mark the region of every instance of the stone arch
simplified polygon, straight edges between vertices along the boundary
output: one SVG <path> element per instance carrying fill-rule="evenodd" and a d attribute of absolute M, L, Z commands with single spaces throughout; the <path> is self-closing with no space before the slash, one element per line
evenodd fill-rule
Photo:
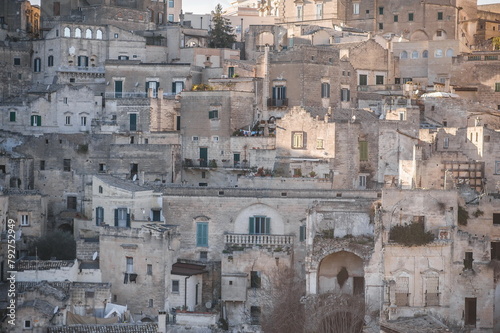
<path fill-rule="evenodd" d="M 429 36 L 428 35 L 425 31 L 421 30 L 417 30 L 413 32 L 410 37 L 410 41 L 422 41 L 429 40 Z"/>
<path fill-rule="evenodd" d="M 69 233 L 73 234 L 73 228 L 71 224 L 69 223 L 64 223 L 60 225 L 59 225 L 58 229 L 65 232 L 69 232 Z"/>
<path fill-rule="evenodd" d="M 257 37 L 257 42 L 256 44 L 258 48 L 262 48 L 267 45 L 266 44 L 270 46 L 271 49 L 275 48 L 274 47 L 275 42 L 274 41 L 274 34 L 270 31 L 262 31 Z"/>
<path fill-rule="evenodd" d="M 364 293 L 364 261 L 361 256 L 349 251 L 343 250 L 331 253 L 322 258 L 318 266 L 317 280 L 318 286 L 318 294 L 330 292 L 339 292 L 349 294 L 360 294 Z"/>

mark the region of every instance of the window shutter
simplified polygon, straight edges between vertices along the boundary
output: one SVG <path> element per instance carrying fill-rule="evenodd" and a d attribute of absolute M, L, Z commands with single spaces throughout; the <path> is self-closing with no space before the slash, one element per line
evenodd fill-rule
<path fill-rule="evenodd" d="M 115 216 L 114 220 L 114 224 L 117 228 L 118 224 L 118 209 L 115 209 L 114 212 L 114 218 Z"/>
<path fill-rule="evenodd" d="M 345 90 L 347 91 L 347 94 L 346 101 L 350 101 L 350 90 L 349 89 Z"/>
<path fill-rule="evenodd" d="M 286 86 L 283 86 L 282 89 L 282 98 L 283 100 L 286 99 Z"/>
<path fill-rule="evenodd" d="M 299 239 L 300 241 L 304 241 L 306 237 L 306 226 L 300 226 L 300 235 Z"/>
<path fill-rule="evenodd" d="M 202 241 L 202 235 L 201 224 L 199 223 L 197 224 L 196 241 L 196 245 L 199 246 L 200 246 L 200 245 Z"/>
<path fill-rule="evenodd" d="M 42 124 L 42 117 L 41 116 L 37 116 L 37 126 L 41 126 Z"/>
<path fill-rule="evenodd" d="M 249 234 L 254 234 L 255 232 L 255 219 L 254 217 L 250 217 L 249 220 Z"/>
<path fill-rule="evenodd" d="M 272 99 L 275 100 L 276 100 L 277 93 L 277 89 L 276 87 L 272 87 Z"/>
<path fill-rule="evenodd" d="M 172 93 L 176 93 L 176 82 L 172 82 L 172 90 L 171 91 Z"/>
<path fill-rule="evenodd" d="M 368 153 L 367 148 L 368 150 L 368 145 L 367 141 L 359 141 L 359 155 L 360 161 L 367 161 L 368 159 Z"/>
<path fill-rule="evenodd" d="M 265 231 L 264 233 L 266 234 L 270 234 L 270 219 L 271 218 L 267 217 L 265 219 Z"/>
<path fill-rule="evenodd" d="M 129 227 L 130 227 L 131 222 L 130 218 L 130 214 L 127 214 L 126 226 Z"/>
<path fill-rule="evenodd" d="M 35 117 L 37 117 L 32 115 L 31 118 L 31 126 L 34 126 Z"/>

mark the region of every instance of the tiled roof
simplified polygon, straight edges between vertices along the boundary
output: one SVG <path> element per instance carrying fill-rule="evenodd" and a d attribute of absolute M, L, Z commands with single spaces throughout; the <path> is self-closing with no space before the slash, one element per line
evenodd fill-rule
<path fill-rule="evenodd" d="M 60 269 L 63 267 L 70 267 L 74 265 L 76 261 L 70 260 L 21 260 L 16 263 L 16 267 L 17 271 L 34 270 L 41 270 Z"/>
<path fill-rule="evenodd" d="M 111 186 L 117 187 L 128 191 L 135 192 L 146 191 L 150 191 L 151 189 L 147 187 L 138 185 L 133 182 L 129 180 L 120 179 L 120 178 L 109 175 L 98 175 L 96 177 L 105 183 Z"/>
<path fill-rule="evenodd" d="M 44 281 L 40 282 L 17 282 L 16 285 L 17 292 L 20 293 L 35 291 L 39 291 L 42 295 L 51 296 L 58 300 L 63 301 L 69 297 L 69 287 L 71 284 L 71 282 L 51 282 Z"/>
<path fill-rule="evenodd" d="M 40 300 L 36 299 L 38 300 L 32 300 L 24 302 L 19 308 L 24 308 L 31 307 L 46 315 L 50 316 L 54 314 L 55 306 L 44 300 Z"/>
<path fill-rule="evenodd" d="M 68 326 L 48 327 L 48 333 L 158 333 L 158 325 L 155 323 L 148 323 L 146 324 L 124 324 L 102 325 L 74 325 Z"/>

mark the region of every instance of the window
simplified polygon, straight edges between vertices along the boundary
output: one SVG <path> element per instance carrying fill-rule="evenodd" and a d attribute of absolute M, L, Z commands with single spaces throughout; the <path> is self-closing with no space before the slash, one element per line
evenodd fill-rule
<path fill-rule="evenodd" d="M 324 98 L 329 98 L 330 96 L 330 84 L 328 83 L 322 83 L 321 86 L 321 97 Z"/>
<path fill-rule="evenodd" d="M 198 141 L 199 139 L 199 137 L 197 136 L 193 136 L 192 139 L 192 141 Z"/>
<path fill-rule="evenodd" d="M 500 225 L 500 213 L 493 213 L 493 224 L 496 225 Z M 497 162 L 497 167 L 498 165 L 500 162 Z"/>
<path fill-rule="evenodd" d="M 495 242 L 491 242 L 491 259 L 494 260 L 500 260 L 500 241 L 493 241 Z"/>
<path fill-rule="evenodd" d="M 500 82 L 496 82 L 495 85 L 495 92 L 500 92 Z"/>
<path fill-rule="evenodd" d="M 67 209 L 70 210 L 76 210 L 77 208 L 77 197 L 73 196 L 68 196 L 66 202 L 67 200 Z"/>
<path fill-rule="evenodd" d="M 104 222 L 104 208 L 102 207 L 96 207 L 96 225 L 99 226 Z"/>
<path fill-rule="evenodd" d="M 34 61 L 34 72 L 41 72 L 41 59 L 39 58 L 35 58 Z"/>
<path fill-rule="evenodd" d="M 318 19 L 322 19 L 323 17 L 323 5 L 321 2 L 320 4 L 316 4 L 316 18 Z"/>
<path fill-rule="evenodd" d="M 443 20 L 443 12 L 437 12 L 437 20 Z"/>
<path fill-rule="evenodd" d="M 434 56 L 437 58 L 443 57 L 443 51 L 440 49 L 436 49 L 435 52 Z"/>
<path fill-rule="evenodd" d="M 32 115 L 31 118 L 31 126 L 41 126 L 42 121 L 41 116 L 37 115 Z"/>
<path fill-rule="evenodd" d="M 411 57 L 413 59 L 418 59 L 419 55 L 418 50 L 417 52 L 416 50 L 412 52 Z"/>
<path fill-rule="evenodd" d="M 213 110 L 209 111 L 209 119 L 218 119 L 219 117 L 218 110 Z"/>
<path fill-rule="evenodd" d="M 365 189 L 366 188 L 366 184 L 367 176 L 365 175 L 359 175 L 358 178 L 358 188 L 363 189 Z"/>
<path fill-rule="evenodd" d="M 115 33 L 114 36 L 115 39 L 119 37 L 119 34 L 117 33 Z"/>
<path fill-rule="evenodd" d="M 103 192 L 103 187 L 101 186 L 98 187 L 98 191 L 101 195 Z"/>
<path fill-rule="evenodd" d="M 228 67 L 228 77 L 231 78 L 235 75 L 234 67 Z"/>
<path fill-rule="evenodd" d="M 447 137 L 446 136 L 443 140 L 443 147 L 444 149 L 448 149 L 449 147 L 449 138 Z"/>
<path fill-rule="evenodd" d="M 376 75 L 376 85 L 383 85 L 384 83 L 384 76 L 382 75 Z"/>
<path fill-rule="evenodd" d="M 168 14 L 168 21 L 170 22 L 174 22 L 174 15 L 172 14 Z"/>
<path fill-rule="evenodd" d="M 81 116 L 81 126 L 86 126 L 87 124 L 87 117 L 85 116 Z"/>
<path fill-rule="evenodd" d="M 159 208 L 154 208 L 156 209 L 151 209 L 152 220 L 153 222 L 157 222 L 161 221 L 161 209 Z"/>
<path fill-rule="evenodd" d="M 168 6 L 169 8 L 173 8 L 174 6 L 174 0 L 168 0 Z"/>
<path fill-rule="evenodd" d="M 198 222 L 196 225 L 196 246 L 201 247 L 208 247 L 208 222 Z"/>
<path fill-rule="evenodd" d="M 384 29 L 383 24 L 384 23 L 378 23 L 378 28 L 379 30 L 383 30 Z"/>
<path fill-rule="evenodd" d="M 133 273 L 134 271 L 133 257 L 126 257 L 126 273 Z"/>
<path fill-rule="evenodd" d="M 251 271 L 250 278 L 250 284 L 251 288 L 261 288 L 261 272 L 259 271 Z"/>
<path fill-rule="evenodd" d="M 128 214 L 128 212 L 127 208 L 118 208 L 114 210 L 115 217 L 114 221 L 116 227 L 130 227 L 130 214 Z"/>
<path fill-rule="evenodd" d="M 359 85 L 364 86 L 362 85 L 367 85 L 367 75 L 365 74 L 360 74 L 359 77 Z"/>
<path fill-rule="evenodd" d="M 408 58 L 408 54 L 407 51 L 402 51 L 400 54 L 400 58 L 403 59 L 404 59 Z"/>
<path fill-rule="evenodd" d="M 200 257 L 199 255 L 200 260 L 207 260 L 208 258 L 208 252 L 206 251 L 200 251 Z"/>
<path fill-rule="evenodd" d="M 177 94 L 181 93 L 183 91 L 184 87 L 184 82 L 182 81 L 173 81 L 172 84 L 172 93 Z"/>
<path fill-rule="evenodd" d="M 473 268 L 472 264 L 473 262 L 473 252 L 465 252 L 465 258 L 463 262 L 464 262 L 464 270 L 472 270 Z"/>
<path fill-rule="evenodd" d="M 106 164 L 104 163 L 99 163 L 99 173 L 105 173 L 107 169 L 106 166 Z"/>
<path fill-rule="evenodd" d="M 303 9 L 302 5 L 298 5 L 296 8 L 297 21 L 298 20 L 302 20 L 303 16 Z"/>
<path fill-rule="evenodd" d="M 24 323 L 24 327 L 22 328 L 26 329 L 30 329 L 32 328 L 31 323 L 31 321 L 29 320 L 25 320 Z"/>
<path fill-rule="evenodd" d="M 129 114 L 129 130 L 132 131 L 136 131 L 137 129 L 137 114 L 133 113 Z"/>
<path fill-rule="evenodd" d="M 379 15 L 384 15 L 384 7 L 379 7 L 378 10 Z"/>
<path fill-rule="evenodd" d="M 78 67 L 83 68 L 87 68 L 89 63 L 89 58 L 86 56 L 78 56 L 77 61 L 77 63 Z"/>
<path fill-rule="evenodd" d="M 347 102 L 350 101 L 350 90 L 348 89 L 342 88 L 341 91 L 341 101 Z"/>
<path fill-rule="evenodd" d="M 437 276 L 426 276 L 425 279 L 425 306 L 439 306 L 439 277 Z"/>
<path fill-rule="evenodd" d="M 54 58 L 51 54 L 50 56 L 48 56 L 47 62 L 47 66 L 49 67 L 53 67 L 54 65 Z"/>
<path fill-rule="evenodd" d="M 316 142 L 316 149 L 324 149 L 324 140 L 322 139 L 317 139 Z"/>
<path fill-rule="evenodd" d="M 129 56 L 125 55 L 119 55 L 118 58 L 118 60 L 129 60 Z"/>
<path fill-rule="evenodd" d="M 282 85 L 272 86 L 272 99 L 273 101 L 272 106 L 285 106 L 286 104 L 286 86 Z"/>
<path fill-rule="evenodd" d="M 252 325 L 259 325 L 260 323 L 261 312 L 261 308 L 258 306 L 251 306 L 250 309 L 250 320 Z"/>
<path fill-rule="evenodd" d="M 426 50 L 425 49 L 422 53 L 422 58 L 428 58 L 428 51 Z"/>
<path fill-rule="evenodd" d="M 14 58 L 14 66 L 20 66 L 21 64 L 21 59 L 19 58 Z"/>
<path fill-rule="evenodd" d="M 292 148 L 295 149 L 304 149 L 305 147 L 304 132 L 292 132 Z"/>
<path fill-rule="evenodd" d="M 16 120 L 16 112 L 14 111 L 10 111 L 9 116 L 9 121 L 11 122 L 15 122 Z"/>
<path fill-rule="evenodd" d="M 358 3 L 353 3 L 353 15 L 359 15 L 360 8 L 360 4 Z"/>
<path fill-rule="evenodd" d="M 406 113 L 404 111 L 400 111 L 399 114 L 399 119 L 400 121 L 404 121 L 406 117 L 405 118 Z"/>
<path fill-rule="evenodd" d="M 394 22 L 398 22 L 398 15 L 394 15 L 393 18 Z"/>
<path fill-rule="evenodd" d="M 301 242 L 305 241 L 306 237 L 306 227 L 307 226 L 304 225 L 300 226 L 299 231 L 299 241 L 301 241 Z"/>
<path fill-rule="evenodd" d="M 368 142 L 366 141 L 359 141 L 359 155 L 360 161 L 367 161 L 368 159 Z"/>
<path fill-rule="evenodd" d="M 66 27 L 64 29 L 64 37 L 71 37 L 71 32 L 70 28 Z"/>
<path fill-rule="evenodd" d="M 41 171 L 45 170 L 45 160 L 40 160 L 40 170 L 43 170 Z"/>
<path fill-rule="evenodd" d="M 408 21 L 413 21 L 414 19 L 414 13 L 408 13 Z"/>
<path fill-rule="evenodd" d="M 409 306 L 409 277 L 397 277 L 396 279 L 395 294 L 395 302 L 397 306 Z"/>
<path fill-rule="evenodd" d="M 265 216 L 254 216 L 249 218 L 249 234 L 270 234 L 270 218 Z"/>
<path fill-rule="evenodd" d="M 21 217 L 21 226 L 28 226 L 29 224 L 29 215 L 27 214 L 22 214 Z"/>
<path fill-rule="evenodd" d="M 148 302 L 148 307 L 152 308 L 153 306 L 153 299 L 149 299 Z"/>
<path fill-rule="evenodd" d="M 154 273 L 153 272 L 152 264 L 147 264 L 147 275 L 151 275 L 150 276 Z"/>
<path fill-rule="evenodd" d="M 90 29 L 86 29 L 85 34 L 85 38 L 90 39 L 92 38 L 92 30 Z"/>
<path fill-rule="evenodd" d="M 179 280 L 172 280 L 172 293 L 179 293 L 180 291 L 180 287 Z"/>
<path fill-rule="evenodd" d="M 75 30 L 75 34 L 74 37 L 77 38 L 81 38 L 81 35 L 82 33 L 80 28 L 76 28 Z"/>
<path fill-rule="evenodd" d="M 102 31 L 101 30 L 97 30 L 96 35 L 96 39 L 100 39 L 100 41 L 103 37 Z"/>
<path fill-rule="evenodd" d="M 71 171 L 71 159 L 64 159 L 63 162 L 63 171 Z"/>

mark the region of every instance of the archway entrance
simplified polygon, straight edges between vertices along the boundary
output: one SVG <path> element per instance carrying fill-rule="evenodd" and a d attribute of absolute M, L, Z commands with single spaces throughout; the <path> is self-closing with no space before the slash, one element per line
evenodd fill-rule
<path fill-rule="evenodd" d="M 320 263 L 318 273 L 318 294 L 333 292 L 339 292 L 344 294 L 357 295 L 364 295 L 364 273 L 363 260 L 358 256 L 350 252 L 344 251 L 340 251 L 326 256 Z"/>

